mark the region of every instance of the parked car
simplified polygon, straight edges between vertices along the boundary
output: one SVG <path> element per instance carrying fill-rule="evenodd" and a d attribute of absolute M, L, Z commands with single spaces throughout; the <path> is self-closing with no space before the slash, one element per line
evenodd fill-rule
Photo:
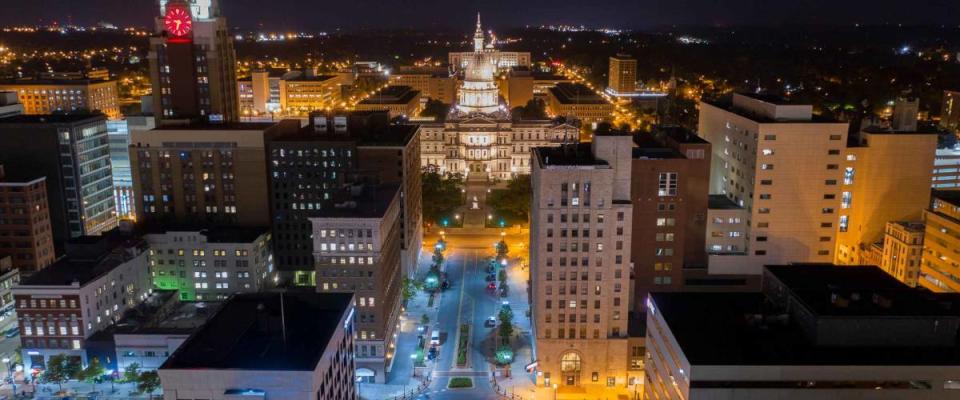
<path fill-rule="evenodd" d="M 495 317 L 491 316 L 492 317 L 489 317 L 485 320 L 484 325 L 486 327 L 495 327 L 497 323 L 497 321 Z"/>
<path fill-rule="evenodd" d="M 8 338 L 12 338 L 18 335 L 19 335 L 19 330 L 18 328 L 14 328 L 4 332 L 4 336 Z"/>
<path fill-rule="evenodd" d="M 438 330 L 433 330 L 431 334 L 430 344 L 433 346 L 442 344 L 440 342 L 440 331 Z"/>
<path fill-rule="evenodd" d="M 438 355 L 438 351 L 437 347 L 434 346 L 429 349 L 428 354 L 427 356 L 428 360 L 432 360 L 436 359 Z"/>
<path fill-rule="evenodd" d="M 491 273 L 486 276 L 486 280 L 487 282 L 491 282 L 496 280 L 496 275 Z"/>
<path fill-rule="evenodd" d="M 496 290 L 497 288 L 496 284 L 494 282 L 490 282 L 487 286 L 487 290 L 492 292 Z"/>

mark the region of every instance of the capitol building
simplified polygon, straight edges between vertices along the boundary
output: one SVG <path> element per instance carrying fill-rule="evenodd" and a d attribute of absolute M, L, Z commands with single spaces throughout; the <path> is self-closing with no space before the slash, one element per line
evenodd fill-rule
<path fill-rule="evenodd" d="M 493 41 L 487 43 L 478 14 L 473 51 L 456 53 L 457 68 L 460 79 L 457 100 L 444 121 L 440 122 L 424 123 L 421 130 L 421 158 L 423 167 L 434 167 L 443 173 L 460 173 L 466 176 L 507 180 L 518 174 L 529 174 L 531 170 L 531 149 L 537 147 L 549 147 L 578 141 L 579 129 L 575 124 L 551 120 L 512 120 L 509 108 L 525 104 L 509 105 L 501 98 L 495 75 L 505 65 L 512 64 L 519 53 L 500 52 L 494 48 Z"/>

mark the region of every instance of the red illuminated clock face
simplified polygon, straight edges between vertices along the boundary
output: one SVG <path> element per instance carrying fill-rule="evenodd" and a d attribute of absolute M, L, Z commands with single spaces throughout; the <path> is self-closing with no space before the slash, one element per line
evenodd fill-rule
<path fill-rule="evenodd" d="M 189 12 L 184 7 L 168 7 L 164 20 L 166 30 L 172 35 L 176 37 L 182 37 L 188 35 L 192 29 L 192 20 Z"/>

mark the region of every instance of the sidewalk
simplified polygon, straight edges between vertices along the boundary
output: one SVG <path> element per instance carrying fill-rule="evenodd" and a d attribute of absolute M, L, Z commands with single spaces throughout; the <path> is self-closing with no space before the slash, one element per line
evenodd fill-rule
<path fill-rule="evenodd" d="M 361 399 L 367 399 L 371 400 L 411 398 L 427 387 L 422 377 L 414 377 L 414 369 L 413 360 L 409 357 L 415 351 L 419 341 L 418 337 L 421 333 L 417 331 L 417 327 L 421 324 L 422 316 L 427 314 L 431 324 L 437 322 L 438 315 L 439 298 L 432 307 L 427 305 L 429 297 L 424 291 L 420 291 L 409 300 L 400 316 L 400 328 L 398 332 L 397 347 L 394 354 L 395 358 L 385 384 L 362 383 L 358 385 Z M 433 242 L 424 242 L 424 249 L 419 259 L 414 279 L 421 279 L 429 270 L 431 262 Z"/>

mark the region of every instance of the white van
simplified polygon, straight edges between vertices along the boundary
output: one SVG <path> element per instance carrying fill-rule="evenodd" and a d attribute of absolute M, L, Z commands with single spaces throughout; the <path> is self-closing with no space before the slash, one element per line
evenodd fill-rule
<path fill-rule="evenodd" d="M 431 334 L 430 344 L 433 345 L 440 345 L 440 331 L 438 330 L 433 330 Z"/>

